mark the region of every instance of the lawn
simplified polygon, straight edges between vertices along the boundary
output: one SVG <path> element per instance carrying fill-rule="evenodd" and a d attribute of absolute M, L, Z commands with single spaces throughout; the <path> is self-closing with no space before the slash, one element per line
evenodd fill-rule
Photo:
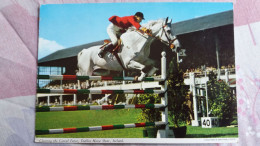
<path fill-rule="evenodd" d="M 95 126 L 110 125 L 121 124 L 140 123 L 137 119 L 138 116 L 141 111 L 140 109 L 123 109 L 119 110 L 91 110 L 85 111 L 49 112 L 36 112 L 36 130 L 54 129 L 78 127 Z M 143 128 L 128 128 L 124 129 L 110 130 L 100 131 L 96 131 L 73 133 L 59 134 L 55 134 L 37 135 L 36 137 L 40 138 L 44 137 L 53 138 L 143 138 Z M 232 128 L 222 127 L 206 128 L 187 126 L 187 134 L 185 138 L 233 138 L 238 137 L 238 127 Z"/>
<path fill-rule="evenodd" d="M 106 125 L 123 124 L 138 123 L 137 118 L 141 110 L 139 109 L 125 109 L 121 110 L 102 110 L 80 111 L 56 112 L 36 112 L 36 130 L 51 129 L 68 128 L 75 127 L 98 126 Z M 128 128 L 126 129 L 109 130 L 103 131 L 98 131 L 84 132 L 76 133 L 58 134 L 54 134 L 38 135 L 35 137 L 46 137 L 55 138 L 53 137 L 62 138 L 142 138 L 142 132 L 143 128 Z"/>
<path fill-rule="evenodd" d="M 218 138 L 237 138 L 238 136 L 238 127 L 229 128 L 225 127 L 221 127 L 205 128 L 197 127 L 187 126 L 187 131 L 186 138 Z"/>

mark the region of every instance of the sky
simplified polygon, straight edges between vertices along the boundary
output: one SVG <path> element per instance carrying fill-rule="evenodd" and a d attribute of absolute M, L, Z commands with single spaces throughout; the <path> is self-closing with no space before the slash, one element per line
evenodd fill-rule
<path fill-rule="evenodd" d="M 41 5 L 40 9 L 39 30 L 38 58 L 40 59 L 58 50 L 68 48 L 93 42 L 103 40 L 109 38 L 107 34 L 106 29 L 110 22 L 108 21 L 109 17 L 116 15 L 121 17 L 124 16 L 134 15 L 138 11 L 143 13 L 145 20 L 141 21 L 141 25 L 146 23 L 150 20 L 157 20 L 163 18 L 169 17 L 173 23 L 200 17 L 230 10 L 233 10 L 233 3 L 216 3 L 209 2 L 205 3 L 193 2 L 172 2 L 170 3 L 162 2 L 152 3 L 96 3 L 74 4 L 53 4 Z"/>

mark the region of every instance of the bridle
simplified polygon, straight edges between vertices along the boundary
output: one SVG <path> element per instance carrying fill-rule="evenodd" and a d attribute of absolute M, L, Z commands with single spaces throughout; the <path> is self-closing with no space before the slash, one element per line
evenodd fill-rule
<path fill-rule="evenodd" d="M 173 46 L 174 48 L 173 42 L 178 39 L 175 37 L 172 41 L 170 38 L 167 33 L 165 29 L 166 26 L 168 26 L 167 22 L 168 18 L 167 17 L 166 22 L 161 28 L 161 29 L 158 30 L 158 33 L 162 28 L 162 31 L 161 35 L 156 37 L 157 36 L 152 35 L 152 33 L 143 32 L 149 36 L 154 38 L 158 40 L 164 44 L 169 46 L 169 47 Z M 167 41 L 165 41 L 162 39 L 161 39 L 164 33 L 167 39 Z M 141 31 L 137 30 L 137 32 L 141 32 L 139 33 L 143 34 Z"/>
<path fill-rule="evenodd" d="M 171 46 L 173 43 L 177 38 L 176 37 L 172 40 L 170 39 L 165 29 L 166 26 L 169 26 L 166 24 L 162 26 L 162 30 L 163 28 L 161 35 L 158 39 L 163 43 L 167 45 Z M 168 42 L 165 41 L 161 39 L 161 38 L 163 34 L 164 32 L 166 37 L 168 41 Z"/>

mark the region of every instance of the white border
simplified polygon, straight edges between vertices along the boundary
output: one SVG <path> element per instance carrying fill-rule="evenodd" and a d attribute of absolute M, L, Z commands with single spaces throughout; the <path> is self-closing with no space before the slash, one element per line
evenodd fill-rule
<path fill-rule="evenodd" d="M 178 143 L 238 143 L 239 138 L 35 138 L 35 142 L 44 143 L 121 143 L 125 143 L 123 144 L 132 143 L 138 144 L 138 143 L 142 144 L 147 143 L 151 143 L 156 144 L 156 143 L 160 144 L 165 143 L 163 144 Z"/>

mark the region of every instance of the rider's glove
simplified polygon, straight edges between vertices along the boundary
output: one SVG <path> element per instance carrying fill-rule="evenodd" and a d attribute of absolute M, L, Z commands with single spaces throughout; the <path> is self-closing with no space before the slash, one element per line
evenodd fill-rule
<path fill-rule="evenodd" d="M 144 27 L 141 27 L 140 31 L 141 29 L 141 32 L 147 33 L 151 34 L 149 33 L 152 33 L 151 29 L 148 29 Z"/>

